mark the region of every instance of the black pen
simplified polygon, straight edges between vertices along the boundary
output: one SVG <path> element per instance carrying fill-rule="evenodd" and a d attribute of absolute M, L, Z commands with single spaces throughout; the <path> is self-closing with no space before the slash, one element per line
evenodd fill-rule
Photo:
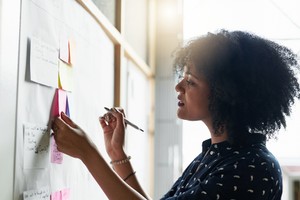
<path fill-rule="evenodd" d="M 127 124 L 131 126 L 136 129 L 141 131 L 144 132 L 144 130 L 140 128 L 136 125 L 131 122 L 125 118 L 124 119 L 126 124 Z M 103 108 L 108 111 L 112 111 L 113 110 L 106 107 Z"/>

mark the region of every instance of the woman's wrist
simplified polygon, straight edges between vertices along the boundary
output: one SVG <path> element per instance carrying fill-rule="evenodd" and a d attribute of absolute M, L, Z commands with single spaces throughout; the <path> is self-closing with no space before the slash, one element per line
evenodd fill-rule
<path fill-rule="evenodd" d="M 81 156 L 78 158 L 84 163 L 88 161 L 88 158 L 89 160 L 92 156 L 93 154 L 94 156 L 94 153 L 98 154 L 98 152 L 97 148 L 94 143 L 88 142 L 88 144 L 83 148 L 81 152 Z"/>
<path fill-rule="evenodd" d="M 119 150 L 121 151 L 117 151 L 109 154 L 109 156 L 111 160 L 112 161 L 116 161 L 126 159 L 128 157 L 126 153 L 125 154 L 124 150 Z"/>
<path fill-rule="evenodd" d="M 120 165 L 125 164 L 129 162 L 131 158 L 131 156 L 129 156 L 123 159 L 117 160 L 111 160 L 110 163 L 112 166 L 116 165 Z"/>

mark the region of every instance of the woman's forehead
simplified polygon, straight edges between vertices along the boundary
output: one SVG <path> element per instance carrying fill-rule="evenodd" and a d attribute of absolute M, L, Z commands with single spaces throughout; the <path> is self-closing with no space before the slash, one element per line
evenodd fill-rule
<path fill-rule="evenodd" d="M 196 69 L 195 65 L 191 64 L 188 64 L 184 66 L 184 71 L 183 69 L 184 73 L 192 74 L 195 74 L 196 73 Z"/>
<path fill-rule="evenodd" d="M 191 65 L 187 66 L 185 66 L 184 69 L 183 73 L 187 75 L 191 76 L 197 79 L 199 79 L 198 76 L 198 74 L 194 65 L 189 66 Z"/>

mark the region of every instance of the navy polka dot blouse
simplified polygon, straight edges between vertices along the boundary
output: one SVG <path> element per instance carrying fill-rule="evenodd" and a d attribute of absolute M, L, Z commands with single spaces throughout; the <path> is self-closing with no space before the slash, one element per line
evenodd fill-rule
<path fill-rule="evenodd" d="M 193 160 L 181 176 L 175 183 L 170 190 L 162 199 L 165 200 L 181 199 L 214 200 L 280 200 L 282 192 L 282 177 L 280 167 L 277 160 L 268 150 L 265 145 L 266 140 L 264 136 L 255 134 L 250 144 L 243 147 L 232 147 L 227 141 L 215 144 L 211 144 L 211 140 L 204 141 L 202 145 L 202 153 Z"/>

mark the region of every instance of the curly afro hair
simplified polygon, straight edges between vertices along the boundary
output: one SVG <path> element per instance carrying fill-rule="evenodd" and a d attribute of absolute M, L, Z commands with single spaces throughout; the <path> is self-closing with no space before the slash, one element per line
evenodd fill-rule
<path fill-rule="evenodd" d="M 210 87 L 210 104 L 209 108 L 212 116 L 215 134 L 221 134 L 226 130 L 228 134 L 229 140 L 232 144 L 240 145 L 246 142 L 250 138 L 253 133 L 263 134 L 268 138 L 272 138 L 281 127 L 286 127 L 285 116 L 289 116 L 291 111 L 290 109 L 294 102 L 295 98 L 300 98 L 300 90 L 295 69 L 299 70 L 299 66 L 296 55 L 292 51 L 285 47 L 268 40 L 246 32 L 238 31 L 229 32 L 225 30 L 221 30 L 215 34 L 209 33 L 206 35 L 192 40 L 175 52 L 174 67 L 177 73 L 182 73 L 184 67 L 191 64 L 195 65 L 198 72 L 204 74 Z"/>

